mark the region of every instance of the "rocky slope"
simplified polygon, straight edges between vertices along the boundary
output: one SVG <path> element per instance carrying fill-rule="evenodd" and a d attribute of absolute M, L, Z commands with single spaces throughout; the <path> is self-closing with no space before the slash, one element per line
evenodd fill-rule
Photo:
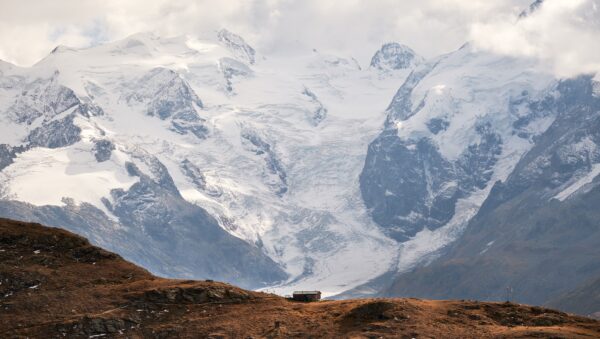
<path fill-rule="evenodd" d="M 593 318 L 600 319 L 600 278 L 594 278 L 587 281 L 576 288 L 558 297 L 553 299 L 547 303 L 547 306 L 575 313 L 589 316 Z"/>
<path fill-rule="evenodd" d="M 293 302 L 271 294 L 246 291 L 231 285 L 210 281 L 173 280 L 158 278 L 114 254 L 93 246 L 85 239 L 63 230 L 4 219 L 0 221 L 0 337 L 58 337 L 81 338 L 99 337 L 208 338 L 337 338 L 341 337 L 358 338 L 412 338 L 466 338 L 518 338 L 541 337 L 566 338 L 589 338 L 600 336 L 600 322 L 547 309 L 507 303 L 484 303 L 473 301 L 435 301 L 412 299 L 372 299 L 303 303 Z"/>
<path fill-rule="evenodd" d="M 493 300 L 501 298 L 504 293 L 503 289 L 509 286 L 514 289 L 514 298 L 523 302 L 538 304 L 546 303 L 600 275 L 598 242 L 600 238 L 600 215 L 595 207 L 600 199 L 600 190 L 596 177 L 600 160 L 598 150 L 600 124 L 600 100 L 594 91 L 594 83 L 589 76 L 560 82 L 548 97 L 529 105 L 535 109 L 540 108 L 557 118 L 550 127 L 536 139 L 535 145 L 521 158 L 508 178 L 495 183 L 489 195 L 476 215 L 469 223 L 463 235 L 436 260 L 427 265 L 401 275 L 387 291 L 388 295 L 411 295 L 425 297 L 448 298 L 460 297 Z M 600 311 L 585 309 L 585 315 Z"/>
<path fill-rule="evenodd" d="M 393 98 L 388 108 L 383 130 L 370 145 L 360 179 L 361 193 L 373 219 L 388 235 L 400 243 L 394 269 L 344 295 L 363 295 L 378 291 L 385 296 L 413 296 L 431 298 L 468 298 L 488 300 L 501 300 L 509 287 L 514 290 L 513 298 L 521 302 L 540 304 L 547 303 L 600 275 L 597 244 L 600 239 L 599 216 L 594 206 L 598 204 L 599 147 L 600 85 L 598 76 L 584 75 L 571 79 L 558 79 L 541 71 L 529 60 L 484 53 L 467 44 L 456 51 L 425 62 L 415 68 Z M 539 1 L 532 5 L 528 15 L 544 3 Z M 518 20 L 528 20 L 526 15 Z"/>

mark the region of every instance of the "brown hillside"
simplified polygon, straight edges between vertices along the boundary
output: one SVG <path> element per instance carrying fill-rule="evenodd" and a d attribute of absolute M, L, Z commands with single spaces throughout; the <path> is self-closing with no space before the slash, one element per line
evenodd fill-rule
<path fill-rule="evenodd" d="M 184 281 L 158 278 L 114 254 L 90 245 L 87 240 L 66 231 L 33 224 L 0 219 L 0 338 L 108 338 L 112 337 L 135 338 L 386 338 L 547 338 L 600 338 L 600 322 L 547 309 L 514 304 L 467 301 L 436 301 L 412 299 L 370 299 L 308 303 L 293 302 L 277 296 L 243 290 L 227 284 L 207 281 Z"/>

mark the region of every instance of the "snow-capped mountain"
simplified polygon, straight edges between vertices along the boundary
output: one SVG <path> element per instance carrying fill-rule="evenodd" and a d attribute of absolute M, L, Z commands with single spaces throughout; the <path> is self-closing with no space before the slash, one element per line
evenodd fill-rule
<path fill-rule="evenodd" d="M 422 246 L 434 247 L 445 244 L 448 238 L 459 234 L 464 225 L 478 210 L 493 184 L 498 180 L 505 180 L 521 157 L 534 145 L 534 139 L 549 127 L 555 116 L 541 109 L 531 109 L 528 105 L 544 94 L 555 80 L 547 74 L 531 71 L 533 65 L 526 61 L 474 51 L 468 44 L 459 50 L 432 60 L 416 68 L 397 92 L 387 110 L 388 114 L 383 132 L 370 144 L 360 182 L 363 197 L 375 221 L 385 229 L 387 234 L 411 248 L 406 256 L 411 257 L 415 251 L 425 250 Z M 442 243 L 432 242 L 431 237 L 440 239 Z M 417 240 L 426 240 L 418 245 Z"/>
<path fill-rule="evenodd" d="M 376 136 L 385 118 L 385 104 L 410 71 L 410 65 L 384 74 L 377 68 L 362 70 L 355 60 L 311 51 L 294 57 L 262 56 L 236 34 L 223 30 L 206 39 L 190 37 L 161 38 L 152 34 L 138 34 L 121 41 L 82 50 L 59 47 L 36 65 L 25 69 L 3 63 L 0 78 L 1 129 L 0 152 L 2 200 L 0 211 L 3 216 L 65 226 L 157 273 L 170 276 L 220 279 L 251 287 L 271 286 L 286 294 L 291 288 L 316 286 L 331 295 L 353 287 L 389 270 L 397 246 L 371 219 L 361 199 L 358 180 L 369 142 Z M 405 58 L 421 60 L 406 49 L 397 51 Z M 385 58 L 394 58 L 394 51 L 387 51 Z"/>
<path fill-rule="evenodd" d="M 29 69 L 0 62 L 0 216 L 36 221 L 66 227 L 160 275 L 226 280 L 247 287 L 264 288 L 284 294 L 294 289 L 320 289 L 327 295 L 432 292 L 400 287 L 426 267 L 439 267 L 462 243 L 489 253 L 500 235 L 469 239 L 479 217 L 539 183 L 538 174 L 548 180 L 536 199 L 566 201 L 596 189 L 597 158 L 580 156 L 595 152 L 597 140 L 578 125 L 573 136 L 556 126 L 583 124 L 577 111 L 596 117 L 599 83 L 591 77 L 564 82 L 537 68 L 533 61 L 481 52 L 467 44 L 452 53 L 426 60 L 405 45 L 389 42 L 375 52 L 369 67 L 362 67 L 353 59 L 310 51 L 292 56 L 263 55 L 239 36 L 225 30 L 203 37 L 185 36 L 166 38 L 147 33 L 87 49 L 60 47 Z M 505 246 L 514 245 L 515 238 L 505 239 Z M 438 288 L 448 292 L 451 280 Z M 577 267 L 590 263 L 581 259 Z"/>
<path fill-rule="evenodd" d="M 533 144 L 511 169 L 510 174 L 491 185 L 491 190 L 457 242 L 440 253 L 439 258 L 430 264 L 402 274 L 385 290 L 386 294 L 407 294 L 419 296 L 450 298 L 501 299 L 507 286 L 513 289 L 517 300 L 533 304 L 550 303 L 600 277 L 599 261 L 600 217 L 597 207 L 600 197 L 600 134 L 600 97 L 597 91 L 598 83 L 589 75 L 554 83 L 546 93 L 534 100 L 528 100 L 525 106 L 534 116 L 547 116 L 552 118 L 551 125 L 533 139 Z M 533 123 L 531 118 L 520 118 L 512 124 L 517 128 Z"/>
<path fill-rule="evenodd" d="M 410 47 L 397 43 L 386 43 L 374 55 L 371 60 L 370 67 L 376 68 L 380 70 L 392 71 L 395 70 L 407 69 L 412 68 L 424 62 L 424 59 L 415 53 Z"/>
<path fill-rule="evenodd" d="M 363 198 L 374 219 L 388 235 L 401 243 L 395 269 L 347 294 L 356 295 L 376 289 L 388 296 L 405 295 L 432 298 L 462 298 L 497 300 L 504 298 L 507 286 L 514 290 L 516 300 L 534 304 L 547 303 L 600 277 L 598 242 L 600 238 L 597 210 L 591 206 L 597 204 L 599 191 L 598 122 L 600 111 L 598 103 L 599 80 L 592 75 L 560 80 L 537 70 L 531 61 L 490 54 L 476 50 L 467 44 L 457 51 L 426 62 L 414 70 L 392 99 L 383 131 L 370 145 L 360 182 Z"/>

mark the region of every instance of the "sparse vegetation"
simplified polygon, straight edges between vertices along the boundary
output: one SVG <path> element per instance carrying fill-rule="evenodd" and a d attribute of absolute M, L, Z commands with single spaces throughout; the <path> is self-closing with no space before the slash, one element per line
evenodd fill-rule
<path fill-rule="evenodd" d="M 439 301 L 412 299 L 364 299 L 307 303 L 294 302 L 272 294 L 247 291 L 227 284 L 211 281 L 174 280 L 159 278 L 111 253 L 93 246 L 85 239 L 65 231 L 39 225 L 0 219 L 0 337 L 15 337 L 46 338 L 57 337 L 80 338 L 102 337 L 155 338 L 441 338 L 527 338 L 532 337 L 587 338 L 600 336 L 600 322 L 548 309 L 508 303 L 486 303 L 474 301 Z"/>

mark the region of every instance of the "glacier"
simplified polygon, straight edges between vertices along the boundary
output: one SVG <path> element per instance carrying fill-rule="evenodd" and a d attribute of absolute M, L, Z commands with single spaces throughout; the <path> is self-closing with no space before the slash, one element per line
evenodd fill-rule
<path fill-rule="evenodd" d="M 408 47 L 394 42 L 384 44 L 364 69 L 352 56 L 338 56 L 311 50 L 291 55 L 263 54 L 236 34 L 223 29 L 215 34 L 161 37 L 151 33 L 139 33 L 119 41 L 83 49 L 59 47 L 32 67 L 20 67 L 0 61 L 0 215 L 66 227 L 162 276 L 218 279 L 283 295 L 295 290 L 320 289 L 325 296 L 362 295 L 371 295 L 383 289 L 381 281 L 437 259 L 448 245 L 459 238 L 498 182 L 506 182 L 517 165 L 555 121 L 557 113 L 548 108 L 561 82 L 530 60 L 486 53 L 468 44 L 448 54 L 425 60 Z M 588 186 L 598 174 L 595 168 L 580 173 L 548 198 L 563 199 Z"/>
<path fill-rule="evenodd" d="M 69 221 L 70 228 L 159 274 L 178 277 L 215 278 L 192 264 L 173 264 L 178 258 L 198 256 L 191 243 L 180 249 L 166 248 L 163 243 L 178 242 L 179 228 L 194 227 L 181 221 L 167 201 L 180 199 L 205 211 L 221 229 L 272 259 L 285 275 L 270 266 L 271 280 L 245 282 L 249 287 L 266 287 L 283 295 L 293 289 L 319 288 L 327 295 L 335 295 L 388 271 L 398 247 L 372 220 L 361 199 L 358 180 L 369 142 L 377 135 L 385 118 L 385 104 L 414 66 L 382 70 L 375 66 L 362 70 L 355 60 L 311 51 L 291 57 L 261 55 L 237 35 L 224 30 L 209 38 L 186 36 L 163 38 L 150 33 L 141 33 L 116 42 L 85 49 L 58 48 L 32 67 L 22 68 L 2 63 L 0 102 L 3 154 L 0 177 L 1 197 L 7 204 L 2 215 L 61 225 L 44 210 L 92 210 L 106 217 L 100 225 L 78 226 Z M 150 260 L 139 253 L 146 240 L 161 249 Z M 215 277 L 239 283 L 234 275 Z M 115 233 L 126 238 L 114 241 Z M 127 236 L 137 239 L 129 245 Z"/>

